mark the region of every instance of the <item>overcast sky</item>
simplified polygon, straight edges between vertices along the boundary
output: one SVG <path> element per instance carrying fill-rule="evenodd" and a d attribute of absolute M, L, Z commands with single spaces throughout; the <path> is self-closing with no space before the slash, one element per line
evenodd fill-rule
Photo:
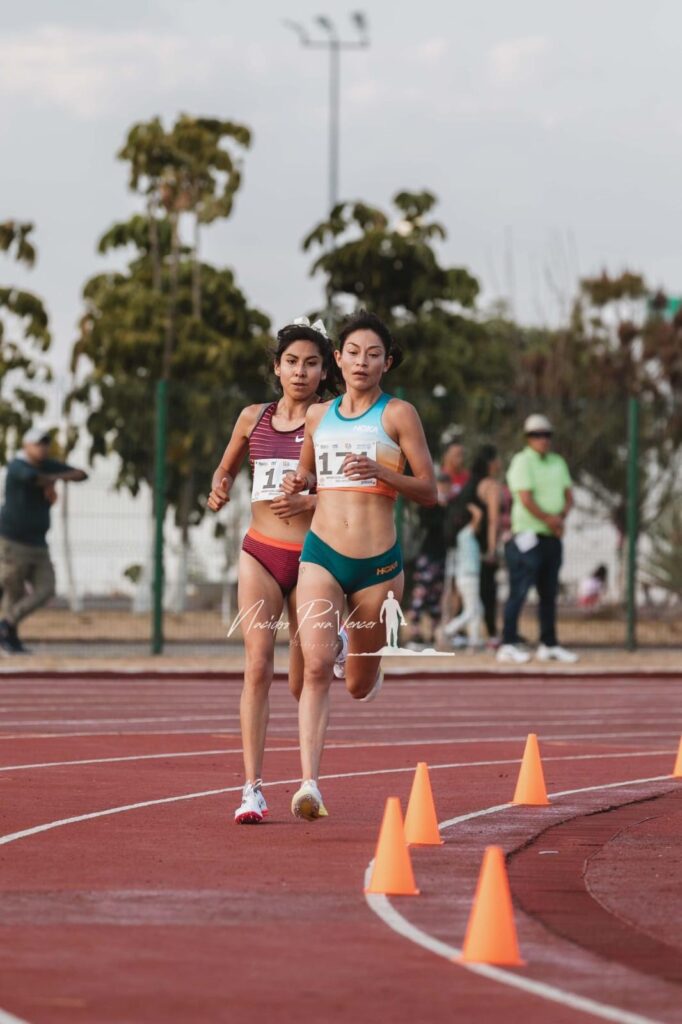
<path fill-rule="evenodd" d="M 442 259 L 467 266 L 484 285 L 484 301 L 505 295 L 523 320 L 555 320 L 579 274 L 632 267 L 674 293 L 682 288 L 680 181 L 682 162 L 682 61 L 682 5 L 672 0 L 576 0 L 564 5 L 540 0 L 420 0 L 365 0 L 372 49 L 343 56 L 340 196 L 385 205 L 398 189 L 430 187 L 441 199 L 437 212 L 449 230 Z M 287 14 L 312 25 L 314 15 L 327 12 L 352 36 L 348 4 L 302 0 L 107 0 L 25 0 L 0 4 L 0 216 L 36 221 L 40 263 L 29 275 L 0 261 L 0 280 L 26 284 L 46 297 L 55 334 L 53 362 L 59 373 L 68 361 L 84 279 L 111 264 L 95 255 L 96 239 L 113 222 L 135 209 L 116 153 L 131 123 L 160 114 L 170 121 L 179 111 L 233 118 L 251 126 L 255 143 L 245 159 L 244 185 L 231 220 L 206 232 L 205 257 L 234 267 L 250 300 L 281 324 L 318 303 L 321 285 L 308 275 L 310 258 L 300 252 L 300 239 L 327 209 L 327 56 L 302 49 L 281 21 Z"/>

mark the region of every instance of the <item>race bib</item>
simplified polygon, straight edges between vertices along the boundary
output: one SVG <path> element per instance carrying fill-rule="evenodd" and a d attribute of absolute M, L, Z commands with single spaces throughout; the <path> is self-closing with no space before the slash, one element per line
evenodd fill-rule
<path fill-rule="evenodd" d="M 376 443 L 350 442 L 320 442 L 315 444 L 315 453 L 317 484 L 318 490 L 322 488 L 357 487 L 371 487 L 376 486 L 377 480 L 373 478 L 361 480 L 351 480 L 342 471 L 343 464 L 348 454 L 362 455 L 376 461 Z"/>
<path fill-rule="evenodd" d="M 298 465 L 298 459 L 289 459 L 274 458 L 270 459 L 258 459 L 254 461 L 252 491 L 251 498 L 252 502 L 265 500 L 270 501 L 282 493 L 282 481 L 284 474 L 290 471 L 295 471 Z M 300 493 L 308 493 L 308 490 Z"/>

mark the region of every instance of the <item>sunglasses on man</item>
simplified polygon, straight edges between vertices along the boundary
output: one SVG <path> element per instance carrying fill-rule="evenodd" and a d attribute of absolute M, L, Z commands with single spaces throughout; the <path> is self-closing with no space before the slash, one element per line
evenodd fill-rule
<path fill-rule="evenodd" d="M 532 431 L 527 434 L 527 437 L 537 439 L 551 438 L 553 436 L 551 431 Z"/>

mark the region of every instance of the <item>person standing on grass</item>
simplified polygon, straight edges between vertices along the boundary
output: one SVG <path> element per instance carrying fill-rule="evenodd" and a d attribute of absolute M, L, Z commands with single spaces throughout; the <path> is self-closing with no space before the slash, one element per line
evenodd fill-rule
<path fill-rule="evenodd" d="M 310 525 L 316 498 L 312 493 L 284 495 L 281 485 L 284 472 L 297 466 L 304 437 L 305 412 L 323 396 L 334 373 L 333 350 L 321 320 L 311 325 L 305 317 L 279 330 L 273 368 L 283 393 L 279 400 L 247 406 L 238 417 L 229 442 L 212 478 L 212 487 L 207 504 L 212 511 L 219 511 L 230 499 L 230 490 L 247 454 L 252 470 L 252 518 L 242 544 L 239 564 L 238 605 L 245 646 L 245 672 L 240 708 L 245 777 L 241 802 L 234 815 L 236 824 L 259 824 L 268 812 L 262 789 L 262 771 L 269 712 L 269 692 L 273 677 L 276 624 L 286 606 L 290 635 L 289 687 L 298 699 L 303 682 L 301 650 L 296 637 L 296 590 L 302 544 Z"/>
<path fill-rule="evenodd" d="M 303 783 L 292 798 L 292 814 L 310 821 L 327 815 L 318 785 L 320 764 L 329 717 L 329 695 L 339 630 L 347 600 L 349 649 L 346 665 L 346 689 L 356 701 L 373 701 L 382 684 L 380 649 L 384 646 L 385 634 L 380 612 L 390 592 L 399 603 L 404 583 L 402 556 L 396 533 L 394 503 L 398 494 L 427 507 L 437 503 L 435 472 L 419 415 L 413 406 L 382 391 L 382 376 L 400 362 L 401 354 L 387 326 L 375 315 L 361 310 L 346 320 L 339 334 L 339 349 L 334 353 L 346 386 L 345 394 L 333 402 L 310 407 L 306 416 L 306 430 L 298 470 L 284 478 L 284 490 L 291 495 L 317 485 L 318 501 L 301 556 L 297 604 L 299 631 L 304 662 L 304 683 L 299 705 L 299 729 Z M 407 462 L 413 475 L 404 474 Z"/>
<path fill-rule="evenodd" d="M 527 446 L 513 457 L 506 477 L 512 496 L 512 537 L 504 547 L 509 574 L 509 595 L 505 608 L 502 644 L 496 654 L 500 662 L 525 663 L 531 656 L 520 644 L 518 620 L 529 589 L 535 585 L 539 600 L 540 643 L 536 655 L 539 660 L 571 663 L 578 660 L 577 655 L 559 645 L 556 632 L 556 606 L 563 551 L 562 540 L 566 518 L 572 506 L 572 483 L 567 464 L 561 456 L 551 451 L 553 430 L 550 422 L 544 415 L 534 414 L 527 418 L 524 425 Z"/>
<path fill-rule="evenodd" d="M 2 596 L 0 603 L 0 650 L 5 656 L 29 653 L 18 636 L 18 626 L 28 616 L 48 601 L 55 592 L 55 576 L 46 539 L 50 526 L 50 509 L 56 498 L 55 484 L 57 480 L 79 482 L 88 478 L 85 472 L 49 457 L 51 433 L 38 427 L 28 431 L 23 439 L 22 451 L 8 464 L 5 485 L 5 501 L 0 511 L 0 589 Z"/>

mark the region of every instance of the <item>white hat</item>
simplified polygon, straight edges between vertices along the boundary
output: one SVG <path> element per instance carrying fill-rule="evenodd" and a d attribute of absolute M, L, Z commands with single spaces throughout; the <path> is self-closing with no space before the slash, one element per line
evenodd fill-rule
<path fill-rule="evenodd" d="M 553 433 L 552 425 L 548 418 L 540 414 L 532 414 L 525 420 L 524 427 L 524 433 L 527 435 L 531 433 L 542 432 Z"/>
<path fill-rule="evenodd" d="M 25 433 L 23 437 L 23 443 L 35 444 L 50 443 L 51 439 L 51 435 L 49 429 L 37 426 L 34 426 Z"/>

